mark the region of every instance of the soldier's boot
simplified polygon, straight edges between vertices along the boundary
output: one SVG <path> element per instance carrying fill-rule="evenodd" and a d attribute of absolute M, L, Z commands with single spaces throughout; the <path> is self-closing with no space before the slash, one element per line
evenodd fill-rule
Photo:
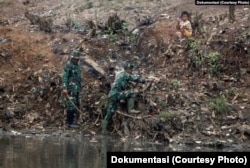
<path fill-rule="evenodd" d="M 101 126 L 102 128 L 102 132 L 100 133 L 105 134 L 106 134 L 107 130 L 108 121 L 104 119 L 103 118 Z"/>
<path fill-rule="evenodd" d="M 67 110 L 67 119 L 66 120 L 68 128 L 78 128 L 79 126 L 78 125 L 74 123 L 74 115 L 75 111 L 73 110 Z"/>
<path fill-rule="evenodd" d="M 128 113 L 135 114 L 137 114 L 141 112 L 139 111 L 134 109 L 135 99 L 136 98 L 129 98 L 127 102 L 127 105 Z"/>

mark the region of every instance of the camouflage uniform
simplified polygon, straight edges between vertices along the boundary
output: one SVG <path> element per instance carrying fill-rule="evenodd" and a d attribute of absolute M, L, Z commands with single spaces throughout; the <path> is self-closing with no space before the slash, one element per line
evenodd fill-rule
<path fill-rule="evenodd" d="M 145 83 L 145 79 L 137 77 L 134 76 L 124 71 L 123 71 L 119 73 L 116 78 L 109 94 L 109 101 L 108 103 L 106 115 L 104 119 L 107 121 L 109 121 L 112 117 L 117 108 L 117 103 L 121 101 L 119 100 L 126 100 L 129 98 L 135 98 L 136 95 L 133 90 L 131 90 L 128 86 L 129 81 L 140 83 Z"/>
<path fill-rule="evenodd" d="M 125 62 L 124 64 L 124 68 L 125 70 L 121 72 L 117 75 L 113 85 L 109 94 L 109 100 L 105 117 L 104 118 L 102 121 L 102 133 L 103 135 L 106 131 L 108 121 L 110 121 L 117 108 L 117 103 L 121 101 L 122 100 L 126 100 L 127 102 L 128 113 L 139 113 L 139 111 L 135 110 L 134 107 L 134 103 L 136 94 L 135 94 L 133 90 L 130 89 L 128 85 L 129 83 L 129 81 L 140 83 L 144 83 L 146 82 L 145 79 L 133 76 L 127 72 L 126 73 L 126 68 L 132 70 L 134 67 L 134 65 L 128 62 Z"/>
<path fill-rule="evenodd" d="M 69 97 L 75 105 L 79 108 L 79 93 L 82 87 L 81 78 L 81 70 L 79 66 L 80 65 L 75 65 L 71 60 L 69 61 L 68 61 L 64 67 L 63 71 L 63 75 L 62 79 L 63 83 L 63 89 L 68 91 L 68 95 Z M 75 114 L 75 110 L 76 110 L 72 103 L 67 99 L 66 103 L 67 111 L 67 124 L 69 124 L 69 125 L 73 123 L 74 116 Z M 73 58 L 79 59 L 80 55 L 79 53 L 73 53 L 72 59 Z"/>

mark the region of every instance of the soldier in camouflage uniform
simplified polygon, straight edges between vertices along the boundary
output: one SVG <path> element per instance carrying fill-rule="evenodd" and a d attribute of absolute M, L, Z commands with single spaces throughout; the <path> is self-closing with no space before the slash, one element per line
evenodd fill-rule
<path fill-rule="evenodd" d="M 108 123 L 111 119 L 117 108 L 117 103 L 121 101 L 122 100 L 126 100 L 127 102 L 127 107 L 128 113 L 136 114 L 141 112 L 134 109 L 134 104 L 136 95 L 133 90 L 130 89 L 128 85 L 130 81 L 138 83 L 144 83 L 147 81 L 153 81 L 149 79 L 147 80 L 132 75 L 132 71 L 134 67 L 134 65 L 129 62 L 125 62 L 123 66 L 124 67 L 124 71 L 122 71 L 117 75 L 113 85 L 110 92 L 108 96 L 109 98 L 106 114 L 102 122 L 102 133 L 105 133 L 107 126 Z"/>
<path fill-rule="evenodd" d="M 80 54 L 81 55 L 79 51 L 73 51 L 71 55 L 69 56 L 71 57 L 64 67 L 63 72 L 62 83 L 63 81 L 63 94 L 68 97 L 67 98 L 66 104 L 67 110 L 67 117 L 66 121 L 69 128 L 78 128 L 78 125 L 74 124 L 74 117 L 76 109 L 72 103 L 73 102 L 79 109 L 79 94 L 82 88 L 81 77 L 81 70 L 78 64 L 80 58 Z M 67 99 L 69 98 L 72 100 L 71 101 Z"/>

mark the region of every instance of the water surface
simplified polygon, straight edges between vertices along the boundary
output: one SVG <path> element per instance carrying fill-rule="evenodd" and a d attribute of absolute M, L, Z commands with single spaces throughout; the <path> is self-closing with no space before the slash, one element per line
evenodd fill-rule
<path fill-rule="evenodd" d="M 226 149 L 221 149 L 189 146 L 181 145 L 174 145 L 140 142 L 122 142 L 118 139 L 107 137 L 98 136 L 92 137 L 86 137 L 82 135 L 76 135 L 67 137 L 43 135 L 21 135 L 17 136 L 9 135 L 0 135 L 0 168 L 79 168 L 106 168 L 106 157 L 107 151 L 235 151 L 240 150 L 241 147 L 236 145 Z M 248 149 L 250 151 L 249 146 Z"/>

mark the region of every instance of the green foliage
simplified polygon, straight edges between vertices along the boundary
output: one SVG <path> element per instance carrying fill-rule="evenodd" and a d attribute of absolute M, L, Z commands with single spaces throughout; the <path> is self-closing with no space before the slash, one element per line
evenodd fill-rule
<path fill-rule="evenodd" d="M 235 96 L 236 94 L 236 88 L 234 87 L 232 88 L 228 91 L 228 95 L 231 96 Z"/>
<path fill-rule="evenodd" d="M 242 35 L 242 37 L 245 41 L 249 39 L 250 35 L 249 36 L 248 32 L 244 32 Z"/>
<path fill-rule="evenodd" d="M 194 62 L 193 62 L 195 65 L 195 67 L 199 67 L 201 65 L 202 61 L 200 57 L 199 56 L 195 56 L 194 58 Z"/>
<path fill-rule="evenodd" d="M 181 84 L 181 82 L 179 81 L 175 81 L 170 84 L 175 88 L 178 88 Z"/>
<path fill-rule="evenodd" d="M 231 112 L 231 108 L 230 107 L 227 103 L 227 102 L 224 97 L 221 96 L 216 98 L 210 103 L 210 108 L 215 111 L 216 114 L 221 116 L 225 114 L 227 114 Z"/>
<path fill-rule="evenodd" d="M 130 40 L 133 44 L 134 43 L 137 41 L 138 36 L 133 34 L 131 34 L 130 36 Z"/>
<path fill-rule="evenodd" d="M 127 30 L 129 26 L 129 23 L 124 22 L 122 25 L 122 28 L 123 30 Z"/>
<path fill-rule="evenodd" d="M 219 53 L 218 52 L 214 52 L 210 54 L 209 54 L 207 58 L 209 62 L 209 63 L 213 64 L 218 62 L 219 58 Z"/>
<path fill-rule="evenodd" d="M 197 42 L 194 40 L 190 40 L 188 43 L 188 48 L 190 48 L 190 50 L 195 50 L 197 46 Z"/>
<path fill-rule="evenodd" d="M 190 60 L 190 62 L 192 66 L 193 67 L 197 69 L 201 69 L 200 68 L 203 62 L 203 58 L 202 60 L 203 55 L 200 42 L 198 41 L 192 40 L 194 39 L 189 39 L 188 42 L 188 53 Z"/>
<path fill-rule="evenodd" d="M 73 29 L 78 30 L 76 31 L 80 31 L 82 28 L 81 23 L 74 20 L 72 24 Z"/>
<path fill-rule="evenodd" d="M 129 23 L 126 23 L 126 22 L 122 24 L 122 28 L 121 33 L 125 35 L 124 36 L 129 38 L 129 40 L 131 43 L 135 43 L 137 40 L 137 35 L 133 34 L 132 33 L 128 31 Z"/>
<path fill-rule="evenodd" d="M 224 94 L 227 98 L 231 98 L 235 96 L 237 92 L 237 89 L 234 87 L 230 89 L 225 91 Z"/>
<path fill-rule="evenodd" d="M 117 35 L 112 32 L 114 31 L 110 31 L 110 34 L 109 32 L 108 37 L 109 41 L 113 42 L 117 40 Z"/>
<path fill-rule="evenodd" d="M 192 66 L 193 67 L 198 69 L 199 70 L 200 70 L 199 66 L 200 68 L 203 64 L 203 67 L 207 67 L 207 72 L 213 75 L 218 75 L 220 68 L 219 59 L 220 61 L 220 54 L 217 52 L 213 52 L 206 56 L 206 53 L 202 46 L 203 46 L 201 42 L 199 41 L 191 40 L 191 38 L 188 42 L 188 53 L 191 61 L 190 62 Z"/>
<path fill-rule="evenodd" d="M 212 73 L 213 75 L 217 75 L 219 72 L 220 67 L 219 62 L 219 53 L 217 52 L 212 52 L 214 53 L 210 53 L 207 57 L 207 61 L 210 68 L 209 67 L 210 73 Z"/>

